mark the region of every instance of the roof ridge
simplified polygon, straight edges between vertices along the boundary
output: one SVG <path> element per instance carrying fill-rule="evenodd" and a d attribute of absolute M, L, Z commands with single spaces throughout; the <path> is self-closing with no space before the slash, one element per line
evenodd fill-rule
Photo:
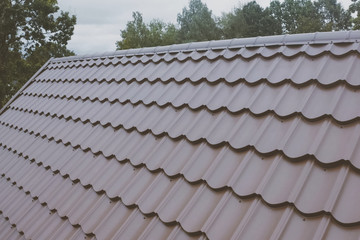
<path fill-rule="evenodd" d="M 323 44 L 347 42 L 354 42 L 360 40 L 360 30 L 352 30 L 348 31 L 322 32 L 309 33 L 291 34 L 265 36 L 261 36 L 245 38 L 239 38 L 220 40 L 216 40 L 175 44 L 163 46 L 137 48 L 98 53 L 80 55 L 57 58 L 53 59 L 54 60 L 70 61 L 93 58 L 99 58 L 111 56 L 145 55 L 158 53 L 198 51 L 205 51 L 211 49 L 218 49 L 250 47 L 264 46 L 285 45 Z"/>

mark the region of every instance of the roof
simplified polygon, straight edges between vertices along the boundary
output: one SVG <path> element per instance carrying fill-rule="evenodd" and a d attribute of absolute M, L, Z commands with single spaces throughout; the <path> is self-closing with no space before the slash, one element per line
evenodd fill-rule
<path fill-rule="evenodd" d="M 30 238 L 35 239 L 95 238 L 100 239 L 293 239 L 358 239 L 360 235 L 360 150 L 359 146 L 360 128 L 360 53 L 360 31 L 289 35 L 227 40 L 118 51 L 111 53 L 50 59 L 0 112 L 0 239 Z"/>

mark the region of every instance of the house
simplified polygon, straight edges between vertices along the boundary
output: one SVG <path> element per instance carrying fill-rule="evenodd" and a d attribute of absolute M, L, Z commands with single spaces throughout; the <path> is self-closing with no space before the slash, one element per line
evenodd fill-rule
<path fill-rule="evenodd" d="M 343 31 L 225 40 L 126 50 L 91 56 L 79 56 L 50 59 L 0 111 L 0 239 L 269 239 L 358 239 L 360 235 L 360 143 L 360 31 Z"/>

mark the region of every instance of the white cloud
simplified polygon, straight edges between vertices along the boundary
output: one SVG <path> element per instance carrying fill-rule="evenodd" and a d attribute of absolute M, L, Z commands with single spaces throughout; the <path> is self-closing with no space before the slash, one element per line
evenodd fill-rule
<path fill-rule="evenodd" d="M 75 26 L 75 30 L 71 40 L 68 45 L 68 49 L 75 51 L 76 54 L 85 54 L 97 52 L 104 52 L 113 51 L 116 49 L 115 42 L 120 39 L 120 30 L 119 25 L 113 24 L 100 24 L 102 25 L 94 24 L 80 24 Z"/>

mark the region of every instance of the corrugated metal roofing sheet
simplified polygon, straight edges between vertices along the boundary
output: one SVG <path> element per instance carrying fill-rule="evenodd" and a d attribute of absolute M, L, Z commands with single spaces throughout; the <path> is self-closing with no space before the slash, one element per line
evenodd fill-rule
<path fill-rule="evenodd" d="M 360 84 L 360 31 L 306 34 L 215 41 L 120 51 L 103 55 L 51 59 L 3 109 L 0 118 L 0 238 L 62 239 L 66 238 L 123 239 L 310 239 L 358 239 L 360 235 L 360 211 L 357 206 L 360 199 L 360 160 L 359 142 L 360 130 L 359 88 Z"/>

